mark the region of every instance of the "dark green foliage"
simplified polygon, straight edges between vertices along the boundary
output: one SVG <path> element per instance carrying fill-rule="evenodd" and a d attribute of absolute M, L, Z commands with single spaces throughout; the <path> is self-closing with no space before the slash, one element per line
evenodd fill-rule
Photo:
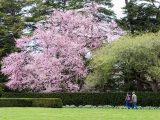
<path fill-rule="evenodd" d="M 66 0 L 46 0 L 45 2 L 42 0 L 33 0 L 35 1 L 31 1 L 30 4 L 33 5 L 31 4 L 35 4 L 37 5 L 33 7 L 30 12 L 32 15 L 31 17 L 26 18 L 26 21 L 31 22 L 37 22 L 41 20 L 45 20 L 46 16 L 52 14 L 54 10 L 55 9 L 59 9 L 63 10 L 66 9 Z"/>
<path fill-rule="evenodd" d="M 110 8 L 114 7 L 113 6 L 112 2 L 110 1 L 112 0 L 69 0 L 68 3 L 69 3 L 67 7 L 65 8 L 70 9 L 78 9 L 84 7 L 85 4 L 87 3 L 96 2 L 97 4 L 101 4 L 106 6 Z"/>
<path fill-rule="evenodd" d="M 95 106 L 102 105 L 111 105 L 115 106 L 124 105 L 125 103 L 124 98 L 125 100 L 126 93 L 120 92 L 109 92 L 105 93 L 4 93 L 3 92 L 2 97 L 7 98 L 61 98 L 63 102 L 63 105 L 77 105 L 75 106 L 84 105 L 97 105 Z M 140 92 L 136 93 L 138 97 L 138 105 L 141 106 L 160 106 L 160 93 L 144 92 Z"/>
<path fill-rule="evenodd" d="M 7 38 L 7 40 L 10 39 L 10 42 L 9 41 L 5 42 L 9 44 L 11 42 L 14 45 L 12 41 L 14 41 L 11 39 L 12 37 L 16 38 L 20 36 L 21 32 L 21 31 L 24 27 L 24 24 L 21 18 L 21 14 L 20 12 L 22 8 L 23 6 L 24 8 L 25 3 L 20 0 L 7 0 L 7 3 L 6 0 L 1 0 L 0 3 L 0 29 L 1 27 L 0 31 L 0 35 L 2 38 L 0 39 L 5 38 Z"/>
<path fill-rule="evenodd" d="M 70 0 L 69 2 L 68 9 L 78 9 L 83 7 L 85 3 L 85 1 L 83 0 L 77 0 L 79 1 L 75 0 Z"/>
<path fill-rule="evenodd" d="M 0 83 L 0 97 L 1 95 L 1 94 L 4 90 L 5 89 L 5 85 L 2 83 Z"/>
<path fill-rule="evenodd" d="M 57 98 L 0 98 L 0 107 L 47 107 L 56 108 L 60 108 L 62 107 L 62 103 L 61 99 Z"/>
<path fill-rule="evenodd" d="M 0 98 L 2 95 L 2 91 L 0 91 Z"/>
<path fill-rule="evenodd" d="M 155 2 L 155 0 L 129 0 L 131 1 L 126 0 L 126 6 L 124 8 L 124 13 L 126 16 L 120 20 L 119 21 L 120 25 L 125 29 L 130 31 L 133 34 L 139 34 L 141 32 L 157 32 L 160 28 L 160 4 Z M 158 8 L 155 4 L 155 3 L 158 4 Z M 144 2 L 147 1 L 149 2 Z"/>
<path fill-rule="evenodd" d="M 27 107 L 32 106 L 32 101 L 27 99 L 21 99 L 17 98 L 19 99 L 11 98 L 1 98 L 0 101 L 0 107 Z"/>
<path fill-rule="evenodd" d="M 7 97 L 11 98 L 9 97 L 22 98 L 20 97 L 25 98 L 53 98 L 57 97 L 62 99 L 64 105 L 77 105 L 75 106 L 82 105 L 107 105 L 105 104 L 110 105 L 108 104 L 115 105 L 113 104 L 118 105 L 123 105 L 124 94 L 122 93 L 112 93 L 114 94 L 110 93 L 43 93 L 45 94 L 41 93 L 4 93 L 3 92 L 2 97 Z M 116 97 L 120 96 L 119 97 L 119 98 Z"/>
<path fill-rule="evenodd" d="M 45 16 L 51 14 L 54 10 L 55 9 L 59 9 L 65 11 L 63 10 L 78 9 L 83 8 L 86 3 L 91 3 L 93 1 L 99 4 L 107 6 L 102 8 L 100 8 L 100 12 L 104 13 L 106 15 L 110 18 L 116 17 L 115 16 L 114 12 L 109 8 L 112 8 L 113 7 L 113 3 L 112 5 L 111 0 L 46 0 L 46 2 L 43 2 L 43 0 L 34 0 L 36 1 L 32 1 L 31 3 L 35 3 L 38 5 L 32 9 L 31 12 L 33 16 L 26 19 L 28 21 L 33 22 L 33 21 L 35 22 L 41 20 L 43 20 L 47 17 Z"/>

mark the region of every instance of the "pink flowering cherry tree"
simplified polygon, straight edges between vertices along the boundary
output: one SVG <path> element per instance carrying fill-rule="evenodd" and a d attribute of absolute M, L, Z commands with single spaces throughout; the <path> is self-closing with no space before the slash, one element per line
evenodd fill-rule
<path fill-rule="evenodd" d="M 85 64 L 86 60 L 85 58 L 86 54 L 86 50 L 94 49 L 101 46 L 104 41 L 109 42 L 114 40 L 124 34 L 123 30 L 119 28 L 115 22 L 113 21 L 108 22 L 103 20 L 98 20 L 94 15 L 98 13 L 96 5 L 90 7 L 84 8 L 80 10 L 56 11 L 47 19 L 45 24 L 41 24 L 37 23 L 37 28 L 34 32 L 32 36 L 29 37 L 25 36 L 21 38 L 16 40 L 16 46 L 22 50 L 19 52 L 13 53 L 3 59 L 2 64 L 2 72 L 7 75 L 9 80 L 6 84 L 11 90 L 38 92 L 64 92 L 62 91 L 71 92 L 78 92 L 83 85 L 83 80 L 87 74 L 87 68 Z"/>

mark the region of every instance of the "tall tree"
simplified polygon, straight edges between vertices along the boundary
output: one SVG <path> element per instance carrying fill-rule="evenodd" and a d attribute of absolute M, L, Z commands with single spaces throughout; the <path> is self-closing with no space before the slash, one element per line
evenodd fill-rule
<path fill-rule="evenodd" d="M 124 8 L 124 14 L 126 14 L 126 16 L 120 20 L 120 24 L 127 30 L 129 30 L 132 34 L 142 32 L 157 32 L 160 28 L 160 14 L 159 16 L 160 10 L 160 3 L 156 0 L 129 0 L 131 1 L 125 0 L 126 6 Z"/>
<path fill-rule="evenodd" d="M 98 49 L 97 53 L 96 51 L 90 65 L 92 71 L 88 76 L 85 82 L 90 87 L 88 88 L 92 87 L 98 90 L 104 91 L 111 90 L 116 90 L 131 91 L 135 90 L 140 91 L 153 91 L 155 92 L 160 91 L 160 42 L 159 38 L 160 34 L 159 31 L 156 35 L 152 33 L 148 34 L 140 35 L 136 37 L 128 36 L 123 37 L 117 41 L 100 49 Z"/>
<path fill-rule="evenodd" d="M 108 22 L 103 20 L 99 21 L 96 15 L 98 11 L 96 6 L 92 6 L 81 9 L 81 12 L 76 10 L 60 11 L 56 11 L 52 14 L 44 25 L 38 24 L 36 29 L 31 37 L 23 37 L 17 40 L 17 45 L 22 51 L 18 53 L 13 53 L 7 57 L 3 59 L 3 68 L 2 70 L 5 75 L 8 75 L 9 79 L 8 83 L 6 84 L 10 89 L 22 91 L 23 90 L 37 92 L 43 92 L 72 91 L 72 92 L 80 90 L 83 84 L 83 78 L 86 77 L 87 72 L 87 68 L 85 64 L 85 55 L 86 49 L 96 48 L 102 45 L 104 40 L 113 40 L 121 36 L 123 32 L 117 25 L 114 21 Z"/>

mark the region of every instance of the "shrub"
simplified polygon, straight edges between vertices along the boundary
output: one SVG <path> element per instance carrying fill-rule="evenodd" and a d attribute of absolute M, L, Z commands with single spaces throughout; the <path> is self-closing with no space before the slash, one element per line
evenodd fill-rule
<path fill-rule="evenodd" d="M 58 98 L 1 98 L 0 101 L 0 107 L 48 107 L 57 108 L 61 108 L 62 106 L 62 100 Z"/>
<path fill-rule="evenodd" d="M 84 105 L 104 105 L 108 104 L 115 105 L 123 105 L 123 101 L 125 94 L 121 93 L 4 93 L 3 92 L 2 97 L 7 98 L 5 97 L 11 98 L 15 98 L 13 97 L 18 98 L 61 98 L 64 105 L 77 105 L 75 106 Z"/>
<path fill-rule="evenodd" d="M 0 83 L 0 97 L 1 97 L 3 90 L 4 92 L 5 86 L 3 83 Z"/>
<path fill-rule="evenodd" d="M 5 86 L 3 83 L 0 83 L 0 93 L 4 90 Z"/>
<path fill-rule="evenodd" d="M 78 106 L 83 105 L 81 106 L 88 105 L 95 105 L 93 106 L 105 105 L 120 106 L 125 104 L 124 98 L 125 98 L 126 93 L 122 92 L 110 92 L 106 93 L 4 93 L 3 92 L 2 97 L 7 98 L 7 97 L 10 98 L 61 98 L 63 103 L 63 105 L 73 105 Z M 136 93 L 138 97 L 138 105 L 143 106 L 160 106 L 160 93 L 145 92 L 140 92 Z"/>

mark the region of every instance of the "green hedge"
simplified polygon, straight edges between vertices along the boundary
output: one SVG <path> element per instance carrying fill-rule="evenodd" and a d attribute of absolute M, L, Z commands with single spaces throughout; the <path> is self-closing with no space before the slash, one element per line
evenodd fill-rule
<path fill-rule="evenodd" d="M 62 100 L 58 98 L 0 98 L 0 107 L 46 107 L 57 108 L 61 108 L 62 106 Z"/>
<path fill-rule="evenodd" d="M 118 92 L 113 93 L 109 92 L 107 93 L 2 93 L 2 97 L 15 98 L 60 98 L 62 99 L 63 105 L 77 105 L 75 106 L 84 105 L 96 105 L 94 106 L 103 105 L 111 105 L 115 106 L 124 105 L 125 103 L 125 101 L 124 101 L 126 93 L 121 93 L 123 92 L 117 93 Z M 156 93 L 148 92 L 146 93 L 142 92 L 138 92 L 137 94 L 136 92 L 138 99 L 138 105 L 141 106 L 160 106 L 160 93 Z"/>

